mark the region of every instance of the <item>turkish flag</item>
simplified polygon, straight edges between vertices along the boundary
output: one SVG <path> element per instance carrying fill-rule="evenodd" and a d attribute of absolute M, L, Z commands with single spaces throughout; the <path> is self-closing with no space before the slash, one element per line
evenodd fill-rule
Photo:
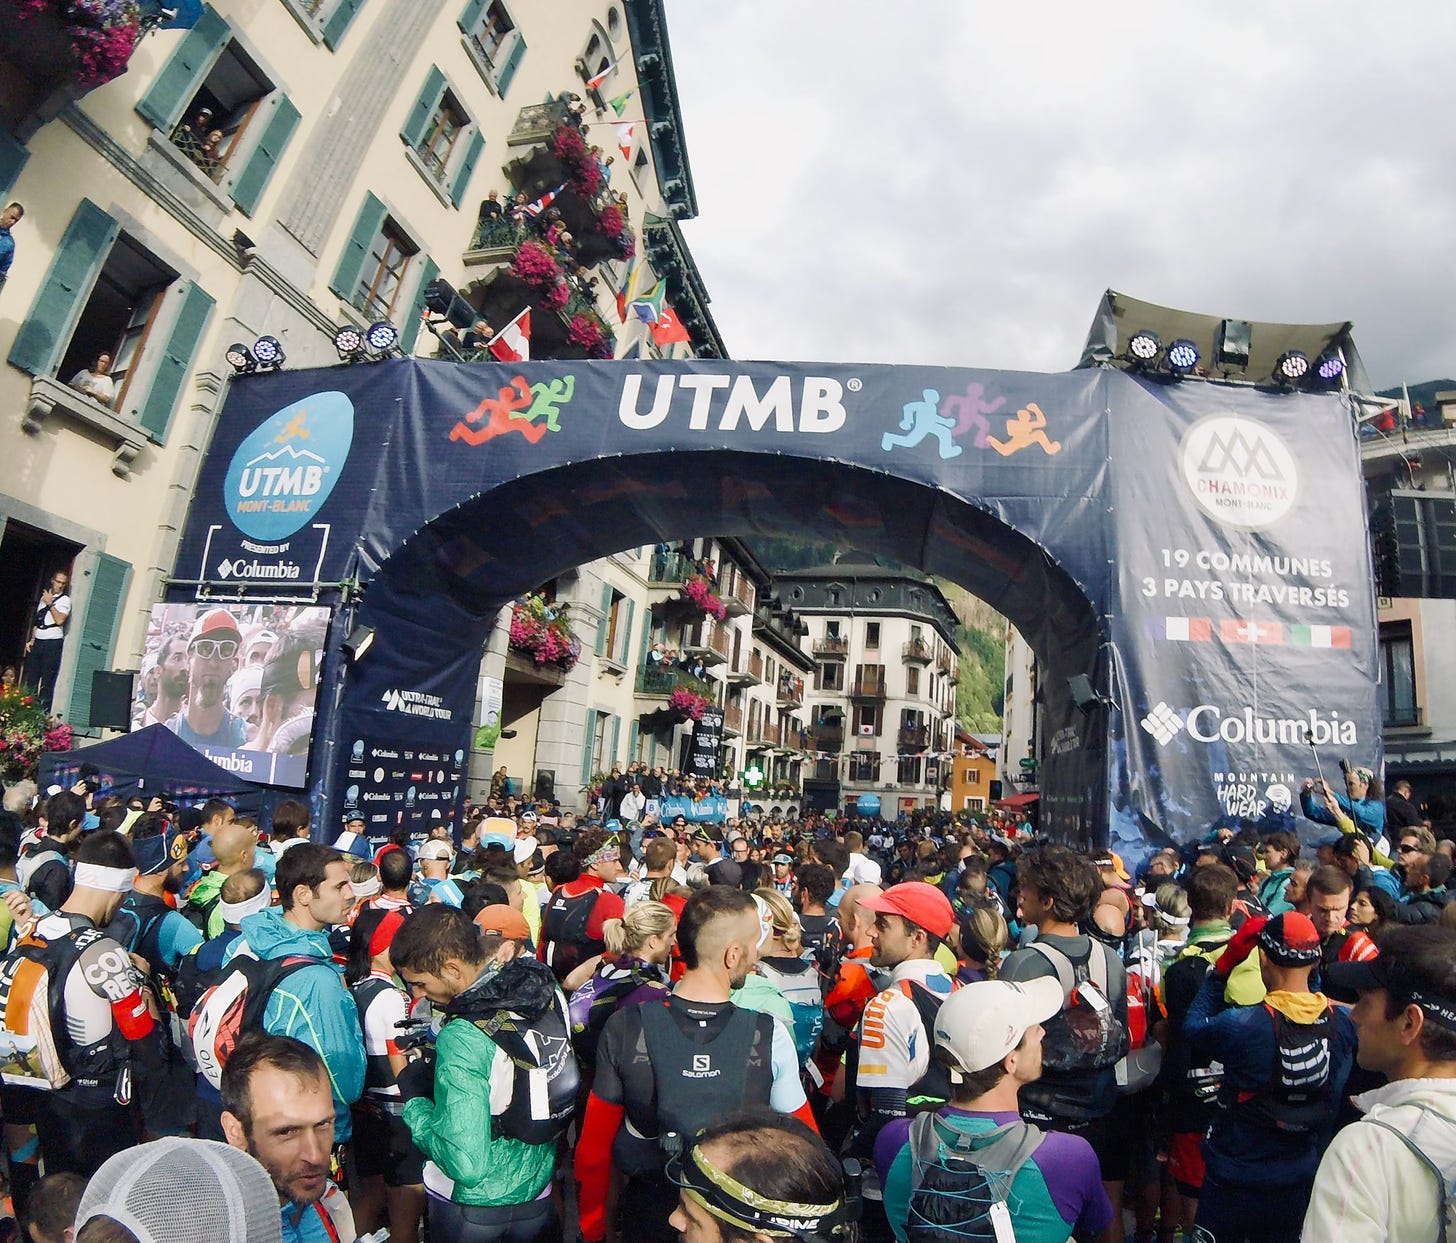
<path fill-rule="evenodd" d="M 652 335 L 655 343 L 661 347 L 676 342 L 689 342 L 691 338 L 688 331 L 674 311 L 669 305 L 664 304 L 661 315 L 652 328 Z"/>

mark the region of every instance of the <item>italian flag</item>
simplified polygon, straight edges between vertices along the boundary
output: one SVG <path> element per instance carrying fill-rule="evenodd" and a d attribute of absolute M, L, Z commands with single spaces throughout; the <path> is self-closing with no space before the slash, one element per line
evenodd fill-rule
<path fill-rule="evenodd" d="M 1291 640 L 1294 645 L 1317 648 L 1334 648 L 1347 649 L 1351 648 L 1352 636 L 1350 628 L 1341 626 L 1315 625 L 1292 625 L 1291 630 Z"/>

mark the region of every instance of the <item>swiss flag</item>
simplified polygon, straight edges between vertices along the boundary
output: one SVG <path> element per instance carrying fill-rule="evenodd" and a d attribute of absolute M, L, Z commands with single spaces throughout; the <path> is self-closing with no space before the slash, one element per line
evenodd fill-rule
<path fill-rule="evenodd" d="M 504 362 L 519 362 L 528 361 L 530 356 L 530 309 L 528 305 L 489 342 L 487 349 L 498 360 Z"/>
<path fill-rule="evenodd" d="M 660 317 L 652 327 L 652 335 L 655 343 L 661 347 L 675 342 L 690 342 L 690 334 L 673 309 L 668 305 L 664 304 Z"/>
<path fill-rule="evenodd" d="M 1230 619 L 1223 619 L 1221 623 L 1221 638 L 1226 643 L 1272 644 L 1276 645 L 1284 643 L 1282 624 L 1275 622 L 1264 622 Z"/>

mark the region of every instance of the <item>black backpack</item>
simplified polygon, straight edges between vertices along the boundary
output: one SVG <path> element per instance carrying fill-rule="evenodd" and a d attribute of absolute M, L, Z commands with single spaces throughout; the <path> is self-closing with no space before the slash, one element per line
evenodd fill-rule
<path fill-rule="evenodd" d="M 922 1113 L 910 1125 L 911 1191 L 908 1208 L 907 1237 L 910 1243 L 1016 1243 L 1007 1198 L 1017 1172 L 1039 1148 L 1045 1136 L 1037 1127 L 1019 1120 L 983 1135 L 971 1136 L 943 1124 L 935 1113 Z"/>
<path fill-rule="evenodd" d="M 1264 1089 L 1251 1093 L 1225 1090 L 1240 1118 L 1256 1125 L 1294 1134 L 1308 1134 L 1322 1130 L 1333 1122 L 1336 1105 L 1331 1085 L 1336 1027 L 1331 1007 L 1313 1024 L 1295 1024 L 1266 1002 L 1265 1007 L 1273 1022 L 1276 1044 L 1276 1062 L 1273 1075 Z"/>
<path fill-rule="evenodd" d="M 586 930 L 601 890 L 593 888 L 585 893 L 573 896 L 567 895 L 559 888 L 549 900 L 543 916 L 542 939 L 545 945 L 545 961 L 559 982 L 563 982 L 581 963 L 603 952 L 605 948 L 604 942 L 588 938 Z"/>
<path fill-rule="evenodd" d="M 550 1008 L 533 1023 L 527 1024 L 505 1011 L 497 1011 L 487 1017 L 469 1019 L 505 1053 L 515 1068 L 509 1100 L 498 1107 L 497 1095 L 492 1084 L 492 1125 L 504 1135 L 531 1144 L 553 1143 L 567 1132 L 576 1104 L 581 1076 L 570 1038 L 570 1026 L 564 997 L 557 991 Z"/>

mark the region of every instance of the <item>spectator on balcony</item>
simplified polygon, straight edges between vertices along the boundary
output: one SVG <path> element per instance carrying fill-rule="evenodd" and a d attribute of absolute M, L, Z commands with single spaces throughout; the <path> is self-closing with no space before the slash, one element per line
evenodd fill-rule
<path fill-rule="evenodd" d="M 461 345 L 464 350 L 471 351 L 480 351 L 485 350 L 495 335 L 495 329 L 483 318 L 478 318 L 462 337 Z"/>
<path fill-rule="evenodd" d="M 112 362 L 111 354 L 103 352 L 97 356 L 89 368 L 84 368 L 73 376 L 69 382 L 69 386 L 105 406 L 110 406 L 115 397 L 115 384 L 110 374 Z"/>
<path fill-rule="evenodd" d="M 529 201 L 525 192 L 520 190 L 515 196 L 510 209 L 511 220 L 519 225 L 525 223 L 529 217 L 528 207 Z"/>
<path fill-rule="evenodd" d="M 11 202 L 0 213 L 0 289 L 2 291 L 15 254 L 15 243 L 11 231 L 24 215 L 24 207 L 18 202 Z"/>
<path fill-rule="evenodd" d="M 659 665 L 663 663 L 666 655 L 666 647 L 660 642 L 656 642 L 651 645 L 648 658 L 651 665 Z"/>
<path fill-rule="evenodd" d="M 483 226 L 500 220 L 504 213 L 504 207 L 499 199 L 499 192 L 493 188 L 480 205 L 478 217 L 478 226 Z"/>

